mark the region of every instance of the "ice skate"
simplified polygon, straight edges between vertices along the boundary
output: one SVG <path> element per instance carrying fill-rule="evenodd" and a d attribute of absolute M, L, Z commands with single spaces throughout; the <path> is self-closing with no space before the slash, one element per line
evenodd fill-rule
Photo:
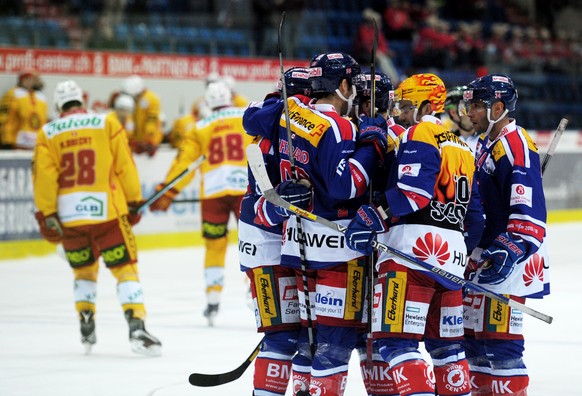
<path fill-rule="evenodd" d="M 144 321 L 138 318 L 133 318 L 133 310 L 129 310 L 124 313 L 129 326 L 129 335 L 131 350 L 136 353 L 148 356 L 161 356 L 161 342 L 157 338 L 146 331 Z"/>
<path fill-rule="evenodd" d="M 219 304 L 208 304 L 206 309 L 205 309 L 203 313 L 204 317 L 206 317 L 208 321 L 208 325 L 212 327 L 214 326 L 214 319 L 216 316 L 218 312 L 219 306 Z"/>
<path fill-rule="evenodd" d="M 80 318 L 81 341 L 84 347 L 85 355 L 90 354 L 92 347 L 96 342 L 96 338 L 94 317 L 94 313 L 89 310 L 85 310 L 80 312 L 81 320 Z"/>

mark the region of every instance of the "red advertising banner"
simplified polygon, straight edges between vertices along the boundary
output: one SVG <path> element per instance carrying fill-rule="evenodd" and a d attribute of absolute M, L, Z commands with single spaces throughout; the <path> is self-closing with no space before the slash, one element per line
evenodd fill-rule
<path fill-rule="evenodd" d="M 145 78 L 192 79 L 205 79 L 208 74 L 214 72 L 220 75 L 231 75 L 238 81 L 277 81 L 281 73 L 278 59 L 241 58 L 202 56 L 168 55 L 113 52 L 36 49 L 12 48 L 0 47 L 0 73 L 17 73 L 24 69 L 35 69 L 42 74 L 60 74 L 123 77 L 133 74 L 137 74 Z M 305 61 L 291 61 L 286 67 L 294 66 L 307 66 Z"/>

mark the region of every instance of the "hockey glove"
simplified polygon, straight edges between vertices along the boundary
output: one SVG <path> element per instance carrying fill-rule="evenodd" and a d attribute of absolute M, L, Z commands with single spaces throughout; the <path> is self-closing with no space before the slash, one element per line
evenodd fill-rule
<path fill-rule="evenodd" d="M 128 206 L 129 212 L 127 216 L 129 223 L 133 226 L 137 224 L 138 224 L 141 219 L 142 215 L 142 213 L 138 211 L 138 209 L 143 203 L 143 201 L 139 201 L 135 202 L 128 202 Z"/>
<path fill-rule="evenodd" d="M 525 253 L 525 244 L 521 238 L 513 238 L 509 233 L 505 232 L 496 237 L 492 245 L 481 253 L 482 264 L 480 264 L 482 269 L 478 276 L 478 283 L 491 284 L 498 284 L 504 281 L 512 272 L 516 263 L 524 257 Z"/>
<path fill-rule="evenodd" d="M 175 196 L 179 194 L 178 190 L 173 187 L 166 191 L 166 192 L 150 205 L 150 209 L 153 213 L 153 211 L 167 211 L 173 200 Z M 156 188 L 156 192 L 161 190 L 165 186 L 161 182 Z"/>
<path fill-rule="evenodd" d="M 310 207 L 312 199 L 312 190 L 307 180 L 302 180 L 298 182 L 294 181 L 285 181 L 279 184 L 275 189 L 280 197 L 291 204 L 302 209 L 307 209 Z M 262 197 L 259 201 L 259 210 L 257 214 L 261 223 L 272 225 L 280 224 L 288 218 L 290 214 L 287 210 L 279 206 L 272 204 Z"/>
<path fill-rule="evenodd" d="M 360 135 L 358 141 L 361 144 L 373 144 L 382 162 L 383 160 L 388 148 L 387 133 L 387 121 L 383 116 L 379 115 L 374 119 L 366 116 L 362 116 L 359 126 Z"/>
<path fill-rule="evenodd" d="M 60 222 L 56 213 L 45 217 L 45 216 L 39 211 L 35 213 L 35 218 L 39 226 L 42 237 L 50 243 L 57 244 L 61 242 L 63 233 L 62 226 Z"/>
<path fill-rule="evenodd" d="M 388 228 L 376 208 L 372 205 L 364 205 L 359 208 L 355 217 L 349 224 L 345 232 L 346 243 L 350 249 L 357 251 L 365 255 L 371 255 L 374 251 L 373 243 L 375 242 L 377 233 L 385 232 Z"/>

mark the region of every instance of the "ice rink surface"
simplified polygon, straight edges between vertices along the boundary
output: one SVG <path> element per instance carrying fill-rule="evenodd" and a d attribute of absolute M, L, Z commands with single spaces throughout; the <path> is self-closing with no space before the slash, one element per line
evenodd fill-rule
<path fill-rule="evenodd" d="M 106 268 L 102 265 L 97 298 L 97 343 L 88 357 L 83 354 L 72 294 L 72 273 L 65 262 L 55 254 L 46 257 L 0 262 L 0 396 L 211 396 L 251 396 L 253 366 L 237 381 L 216 388 L 195 388 L 186 381 L 191 372 L 209 373 L 227 371 L 241 365 L 262 337 L 255 330 L 253 313 L 246 304 L 244 276 L 239 272 L 236 247 L 231 245 L 228 252 L 225 289 L 219 315 L 214 328 L 209 328 L 202 314 L 205 304 L 203 289 L 203 248 L 191 248 L 140 252 L 140 270 L 148 313 L 146 328 L 163 342 L 162 357 L 150 358 L 130 352 L 127 327 L 115 294 L 115 280 Z M 582 315 L 580 310 L 582 274 L 581 252 L 582 240 L 582 223 L 553 225 L 548 228 L 552 273 L 552 293 L 546 300 L 527 300 L 528 305 L 554 317 L 554 323 L 550 325 L 525 315 L 526 344 L 525 361 L 531 376 L 529 396 L 582 396 L 580 381 L 582 348 Z M 355 352 L 351 360 L 346 396 L 365 396 Z"/>

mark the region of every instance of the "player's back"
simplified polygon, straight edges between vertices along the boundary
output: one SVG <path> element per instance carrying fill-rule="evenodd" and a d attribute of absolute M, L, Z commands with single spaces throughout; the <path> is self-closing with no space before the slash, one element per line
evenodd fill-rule
<path fill-rule="evenodd" d="M 253 138 L 245 133 L 242 123 L 242 118 L 245 109 L 234 107 L 226 107 L 213 112 L 210 116 L 197 122 L 194 132 L 206 156 L 206 161 L 201 165 L 203 193 L 206 198 L 228 195 L 241 195 L 245 193 L 247 184 L 246 148 Z"/>
<path fill-rule="evenodd" d="M 127 142 L 125 131 L 113 113 L 105 114 L 88 114 L 84 112 L 77 112 L 55 120 L 45 125 L 39 136 L 35 158 L 35 163 L 49 170 L 36 170 L 35 175 L 39 172 L 46 172 L 44 180 L 37 178 L 34 192 L 54 188 L 58 189 L 58 204 L 59 218 L 65 225 L 72 226 L 97 223 L 110 220 L 127 213 L 127 202 L 141 200 L 141 193 L 137 172 Z M 43 156 L 52 156 L 51 162 Z"/>

